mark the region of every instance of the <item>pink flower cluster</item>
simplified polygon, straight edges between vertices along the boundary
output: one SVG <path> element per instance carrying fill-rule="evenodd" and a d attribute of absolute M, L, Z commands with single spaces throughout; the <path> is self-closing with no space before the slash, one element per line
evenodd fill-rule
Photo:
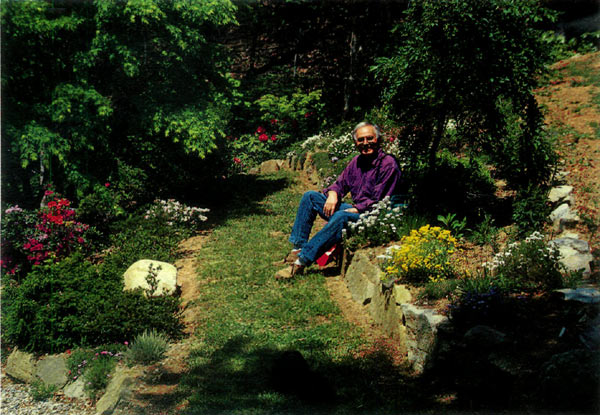
<path fill-rule="evenodd" d="M 23 244 L 23 248 L 27 254 L 27 260 L 37 266 L 47 259 L 52 258 L 56 261 L 67 256 L 78 246 L 82 246 L 86 244 L 84 237 L 89 225 L 75 221 L 75 210 L 69 207 L 71 203 L 67 199 L 58 197 L 52 190 L 46 190 L 45 195 L 53 198 L 40 210 L 39 215 L 40 222 L 35 225 L 37 231 L 34 237 L 28 238 L 27 242 Z"/>

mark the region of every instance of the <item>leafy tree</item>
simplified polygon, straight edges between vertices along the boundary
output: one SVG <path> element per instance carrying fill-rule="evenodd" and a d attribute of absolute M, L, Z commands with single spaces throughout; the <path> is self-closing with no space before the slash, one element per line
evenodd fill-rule
<path fill-rule="evenodd" d="M 2 78 L 4 111 L 3 130 L 3 151 L 11 174 L 2 181 L 9 201 L 24 193 L 33 195 L 39 185 L 54 181 L 60 191 L 80 198 L 95 185 L 115 176 L 119 164 L 142 167 L 151 179 L 162 179 L 167 183 L 177 177 L 178 159 L 196 162 L 210 153 L 225 134 L 234 83 L 228 75 L 228 56 L 217 42 L 222 28 L 235 23 L 235 8 L 229 0 L 193 2 L 183 0 L 130 0 L 115 2 L 68 2 L 55 9 L 50 2 L 24 1 L 2 2 L 3 60 Z"/>
<path fill-rule="evenodd" d="M 424 0 L 410 3 L 405 19 L 395 30 L 399 44 L 388 56 L 379 58 L 373 70 L 384 87 L 383 99 L 385 108 L 405 129 L 407 146 L 414 156 L 427 157 L 431 167 L 435 164 L 437 150 L 450 133 L 471 151 L 486 151 L 512 187 L 525 188 L 529 183 L 541 183 L 547 178 L 553 158 L 552 147 L 541 133 L 542 117 L 532 93 L 544 68 L 549 51 L 535 26 L 545 19 L 551 18 L 551 12 L 541 8 L 532 0 L 450 0 L 446 1 Z"/>

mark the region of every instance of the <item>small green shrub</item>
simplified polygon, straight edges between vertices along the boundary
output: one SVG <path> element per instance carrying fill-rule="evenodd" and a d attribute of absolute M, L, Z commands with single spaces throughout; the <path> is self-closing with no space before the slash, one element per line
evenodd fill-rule
<path fill-rule="evenodd" d="M 58 389 L 56 385 L 47 385 L 42 381 L 36 378 L 31 384 L 29 390 L 31 396 L 34 401 L 45 401 L 53 397 L 55 393 Z"/>
<path fill-rule="evenodd" d="M 436 300 L 449 297 L 457 288 L 459 284 L 459 280 L 453 279 L 440 279 L 438 280 L 430 281 L 425 284 L 422 291 L 419 295 L 419 299 L 427 299 Z"/>
<path fill-rule="evenodd" d="M 470 234 L 469 236 L 469 240 L 474 243 L 478 245 L 491 245 L 495 253 L 497 250 L 497 245 L 496 238 L 498 234 L 499 230 L 494 224 L 494 220 L 491 214 L 485 214 L 483 220 L 474 227 L 474 229 L 469 229 Z"/>
<path fill-rule="evenodd" d="M 533 231 L 542 227 L 550 213 L 550 206 L 547 201 L 547 195 L 548 191 L 545 187 L 533 186 L 518 192 L 513 203 L 513 213 L 512 218 L 517 227 L 518 233 L 521 237 Z"/>
<path fill-rule="evenodd" d="M 128 360 L 134 363 L 149 364 L 156 362 L 162 359 L 168 347 L 167 339 L 164 335 L 153 329 L 149 331 L 147 330 L 135 338 L 126 354 Z"/>
<path fill-rule="evenodd" d="M 463 238 L 463 231 L 466 226 L 466 216 L 461 220 L 458 219 L 454 213 L 448 213 L 446 216 L 440 215 L 437 216 L 437 220 L 444 225 L 444 227 L 448 230 L 458 239 Z"/>

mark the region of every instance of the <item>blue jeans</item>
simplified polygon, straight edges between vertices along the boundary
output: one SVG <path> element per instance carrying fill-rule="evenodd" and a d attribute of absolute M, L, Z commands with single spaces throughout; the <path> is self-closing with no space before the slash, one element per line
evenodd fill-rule
<path fill-rule="evenodd" d="M 289 241 L 294 245 L 294 248 L 302 250 L 299 256 L 301 261 L 307 265 L 312 263 L 332 246 L 336 243 L 342 240 L 342 230 L 349 221 L 356 222 L 359 218 L 359 214 L 355 213 L 346 212 L 345 209 L 353 208 L 351 204 L 341 203 L 337 211 L 329 218 L 324 215 L 323 210 L 327 197 L 322 193 L 315 191 L 307 191 L 303 196 L 299 205 L 295 221 Z M 322 229 L 309 240 L 310 233 L 317 214 L 329 222 Z"/>

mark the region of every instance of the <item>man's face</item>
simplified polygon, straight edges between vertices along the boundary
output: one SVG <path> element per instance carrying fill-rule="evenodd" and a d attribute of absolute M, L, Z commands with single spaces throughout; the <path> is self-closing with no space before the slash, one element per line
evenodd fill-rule
<path fill-rule="evenodd" d="M 375 129 L 373 126 L 366 126 L 359 128 L 356 132 L 356 136 L 355 143 L 359 152 L 363 155 L 369 156 L 375 153 L 378 147 L 378 141 Z"/>

